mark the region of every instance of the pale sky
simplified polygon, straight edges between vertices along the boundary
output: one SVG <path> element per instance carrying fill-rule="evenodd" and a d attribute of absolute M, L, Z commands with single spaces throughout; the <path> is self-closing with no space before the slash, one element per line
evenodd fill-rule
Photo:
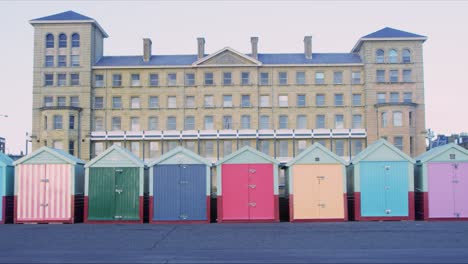
<path fill-rule="evenodd" d="M 139 1 L 44 1 L 0 0 L 0 115 L 9 115 L 8 119 L 0 116 L 0 137 L 6 138 L 8 153 L 18 153 L 25 148 L 25 132 L 31 133 L 32 121 L 32 93 L 33 29 L 28 20 L 71 10 L 96 19 L 109 35 L 104 44 L 104 55 L 142 55 L 142 38 L 149 37 L 153 42 L 153 54 L 196 54 L 196 38 L 202 36 L 206 39 L 206 53 L 212 53 L 227 46 L 244 53 L 250 53 L 250 36 L 259 36 L 259 53 L 303 52 L 303 36 L 313 35 L 313 52 L 349 52 L 360 37 L 387 26 L 429 37 L 424 46 L 424 60 L 426 115 L 426 126 L 441 134 L 468 132 L 468 89 L 463 76 L 467 75 L 468 50 L 468 1 L 378 1 L 319 1 L 315 0 L 291 1 Z"/>

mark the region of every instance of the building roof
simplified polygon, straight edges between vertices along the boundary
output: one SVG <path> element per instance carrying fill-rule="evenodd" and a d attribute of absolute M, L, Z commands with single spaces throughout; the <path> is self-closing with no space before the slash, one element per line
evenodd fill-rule
<path fill-rule="evenodd" d="M 8 156 L 5 154 L 1 152 L 0 153 L 0 166 L 12 166 L 14 161 Z"/>
<path fill-rule="evenodd" d="M 395 146 L 384 139 L 379 139 L 370 145 L 365 149 L 355 156 L 351 161 L 352 164 L 356 164 L 363 160 L 370 155 L 383 146 L 387 146 L 390 150 L 397 154 L 404 159 L 414 164 L 415 160 L 397 148 Z"/>
<path fill-rule="evenodd" d="M 363 38 L 427 38 L 424 36 L 413 33 L 400 30 L 388 27 L 379 30 L 362 37 Z"/>
<path fill-rule="evenodd" d="M 455 149 L 467 155 L 468 155 L 468 150 L 454 143 L 450 143 L 445 145 L 444 145 L 433 148 L 417 157 L 416 160 L 419 162 L 423 163 L 427 162 L 440 155 L 451 149 Z"/>
<path fill-rule="evenodd" d="M 285 65 L 290 64 L 294 65 L 335 64 L 358 64 L 362 63 L 359 55 L 351 53 L 315 53 L 312 55 L 312 59 L 306 59 L 303 53 L 284 53 L 280 54 L 258 54 L 258 61 L 265 65 Z M 143 61 L 143 56 L 104 56 L 93 66 L 100 67 L 132 67 L 171 66 L 192 66 L 192 64 L 198 60 L 197 55 L 153 55 L 148 62 Z"/>
<path fill-rule="evenodd" d="M 43 146 L 29 155 L 15 161 L 14 164 L 15 165 L 21 164 L 35 157 L 44 152 L 46 152 L 70 164 L 75 165 L 80 164 L 84 164 L 86 163 L 82 160 L 62 150 L 52 148 Z"/>

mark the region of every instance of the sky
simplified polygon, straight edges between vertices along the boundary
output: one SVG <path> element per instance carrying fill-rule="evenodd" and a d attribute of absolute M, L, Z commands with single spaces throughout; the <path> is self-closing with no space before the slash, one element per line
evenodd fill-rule
<path fill-rule="evenodd" d="M 205 52 L 212 53 L 227 46 L 244 53 L 250 53 L 250 36 L 259 36 L 259 53 L 303 52 L 303 36 L 313 35 L 313 52 L 349 52 L 360 37 L 387 26 L 427 36 L 428 40 L 424 44 L 424 71 L 426 114 L 426 126 L 439 134 L 468 132 L 468 88 L 463 76 L 468 73 L 468 51 L 468 35 L 466 29 L 468 22 L 468 0 L 441 1 L 437 0 L 428 1 L 416 0 L 410 1 L 398 0 L 394 1 L 364 0 L 359 1 L 313 0 L 290 1 L 244 0 L 235 1 L 155 0 L 127 1 L 100 0 L 48 1 L 0 0 L 0 118 L 0 137 L 6 138 L 7 153 L 18 153 L 25 150 L 26 133 L 31 133 L 32 116 L 33 29 L 28 20 L 71 10 L 96 19 L 109 35 L 104 44 L 104 55 L 142 55 L 142 38 L 148 37 L 152 39 L 153 54 L 196 54 L 196 37 L 206 37 Z"/>

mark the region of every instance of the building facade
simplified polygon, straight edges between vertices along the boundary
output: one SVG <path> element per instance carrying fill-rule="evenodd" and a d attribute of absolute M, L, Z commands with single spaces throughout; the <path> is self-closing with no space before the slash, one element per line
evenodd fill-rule
<path fill-rule="evenodd" d="M 251 37 L 252 50 L 247 55 L 228 47 L 211 54 L 205 54 L 205 38 L 197 38 L 197 53 L 193 55 L 153 55 L 151 39 L 143 39 L 143 56 L 103 56 L 103 40 L 109 36 L 94 19 L 69 11 L 29 21 L 35 28 L 34 47 L 33 133 L 33 150 L 45 145 L 66 150 L 84 160 L 91 159 L 113 144 L 124 146 L 145 160 L 156 158 L 177 146 L 183 146 L 213 161 L 220 159 L 245 145 L 249 145 L 283 162 L 287 162 L 314 142 L 319 142 L 340 156 L 348 160 L 379 138 L 385 138 L 413 157 L 425 151 L 425 126 L 423 60 L 422 46 L 427 37 L 390 28 L 385 28 L 360 38 L 350 53 L 312 53 L 312 36 L 304 36 L 304 53 L 263 54 L 258 51 L 258 37 Z"/>
<path fill-rule="evenodd" d="M 0 137 L 0 151 L 1 153 L 5 153 L 6 149 L 6 142 L 5 138 Z"/>

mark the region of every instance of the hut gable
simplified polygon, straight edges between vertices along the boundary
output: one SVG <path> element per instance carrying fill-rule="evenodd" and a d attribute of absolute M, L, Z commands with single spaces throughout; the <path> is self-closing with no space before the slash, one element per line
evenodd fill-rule
<path fill-rule="evenodd" d="M 216 166 L 223 164 L 234 164 L 243 163 L 247 164 L 256 163 L 271 163 L 279 165 L 279 162 L 271 157 L 249 146 L 246 146 L 220 160 L 216 164 Z"/>
<path fill-rule="evenodd" d="M 406 161 L 410 162 L 414 164 L 416 162 L 412 158 L 407 155 L 385 140 L 381 139 L 368 146 L 365 150 L 361 152 L 352 159 L 351 163 L 356 164 L 362 161 L 379 161 L 383 160 L 388 161 Z"/>
<path fill-rule="evenodd" d="M 153 166 L 159 164 L 159 165 L 170 164 L 204 164 L 211 167 L 211 163 L 207 160 L 201 157 L 195 153 L 182 147 L 178 147 L 166 153 L 159 158 L 149 163 L 148 166 Z"/>
<path fill-rule="evenodd" d="M 145 167 L 144 162 L 142 161 L 132 153 L 126 149 L 117 145 L 113 145 L 105 151 L 90 161 L 85 165 L 86 168 L 91 167 Z"/>
<path fill-rule="evenodd" d="M 303 151 L 297 156 L 292 160 L 286 164 L 287 167 L 291 166 L 295 164 L 342 164 L 346 166 L 347 164 L 343 159 L 327 149 L 322 145 L 318 143 L 314 143 L 313 145 Z"/>
<path fill-rule="evenodd" d="M 453 162 L 468 161 L 468 151 L 455 143 L 451 143 L 446 145 L 434 148 L 424 153 L 416 158 L 417 161 L 422 163 L 431 162 Z"/>
<path fill-rule="evenodd" d="M 65 152 L 60 150 L 47 147 L 42 147 L 29 155 L 18 160 L 14 162 L 14 165 L 23 164 L 70 164 L 74 165 L 79 164 L 84 164 L 85 162 Z"/>

